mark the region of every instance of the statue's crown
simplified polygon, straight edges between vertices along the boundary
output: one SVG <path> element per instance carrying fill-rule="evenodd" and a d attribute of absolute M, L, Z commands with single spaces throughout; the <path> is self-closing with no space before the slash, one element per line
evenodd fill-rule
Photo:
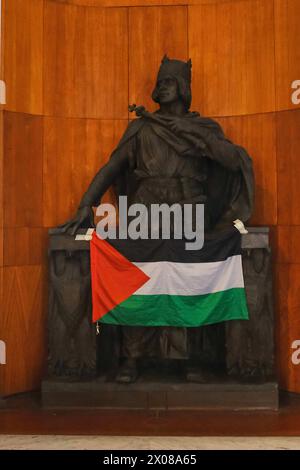
<path fill-rule="evenodd" d="M 189 85 L 191 82 L 191 73 L 192 63 L 190 59 L 186 62 L 179 60 L 173 59 L 169 59 L 166 54 L 165 54 L 162 60 L 157 79 L 158 81 L 168 76 L 178 77 L 179 76 L 183 78 Z"/>

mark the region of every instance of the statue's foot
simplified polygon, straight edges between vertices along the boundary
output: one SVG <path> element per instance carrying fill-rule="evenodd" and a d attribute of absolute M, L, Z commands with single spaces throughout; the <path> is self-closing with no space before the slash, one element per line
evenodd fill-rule
<path fill-rule="evenodd" d="M 189 382 L 196 383 L 209 383 L 212 379 L 212 374 L 205 370 L 199 367 L 195 368 L 196 367 L 190 368 L 189 366 L 186 370 L 185 376 L 187 381 Z"/>
<path fill-rule="evenodd" d="M 127 384 L 135 382 L 138 376 L 137 363 L 136 359 L 126 359 L 124 363 L 119 370 L 119 371 L 116 378 L 116 382 L 121 383 Z"/>
<path fill-rule="evenodd" d="M 262 382 L 260 383 L 266 382 L 266 378 L 265 371 L 262 369 L 257 368 L 259 367 L 245 367 L 240 370 L 239 380 L 242 382 L 250 383 L 255 382 L 253 383 Z"/>
<path fill-rule="evenodd" d="M 253 383 L 262 382 L 260 383 L 266 382 L 268 377 L 272 377 L 271 371 L 266 369 L 262 367 L 260 368 L 256 366 L 245 366 L 239 367 L 235 366 L 226 372 L 229 376 L 238 381 L 244 383 Z"/>

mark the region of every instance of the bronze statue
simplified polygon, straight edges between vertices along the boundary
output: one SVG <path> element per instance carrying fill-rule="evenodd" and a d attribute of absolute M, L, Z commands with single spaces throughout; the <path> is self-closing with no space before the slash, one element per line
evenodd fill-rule
<path fill-rule="evenodd" d="M 127 195 L 129 203 L 142 203 L 148 205 L 155 203 L 194 203 L 201 203 L 205 205 L 205 229 L 207 233 L 216 231 L 238 219 L 244 222 L 249 219 L 253 205 L 254 180 L 251 159 L 244 148 L 234 144 L 226 138 L 219 124 L 211 119 L 203 117 L 198 113 L 189 111 L 191 103 L 191 61 L 171 60 L 165 56 L 161 64 L 152 97 L 159 105 L 158 111 L 151 113 L 147 112 L 144 107 L 132 105 L 129 109 L 136 112 L 138 118 L 131 122 L 107 164 L 99 170 L 82 199 L 75 217 L 58 228 L 59 232 L 74 235 L 81 228 L 94 226 L 93 207 L 99 204 L 103 195 L 108 188 L 113 184 L 117 195 Z M 146 355 L 160 354 L 164 358 L 186 359 L 189 355 L 189 348 L 195 339 L 190 339 L 192 332 L 187 333 L 186 328 L 160 327 L 121 327 L 122 337 L 121 355 L 125 360 L 117 376 L 117 381 L 125 383 L 133 382 L 137 376 L 137 358 Z M 193 380 L 193 373 L 188 372 L 187 378 Z"/>

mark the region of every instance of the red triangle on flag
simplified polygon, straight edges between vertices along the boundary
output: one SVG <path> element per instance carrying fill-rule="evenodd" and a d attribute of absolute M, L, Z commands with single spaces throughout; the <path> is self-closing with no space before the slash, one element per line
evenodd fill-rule
<path fill-rule="evenodd" d="M 92 292 L 93 312 L 93 322 L 97 321 L 119 304 L 124 301 L 150 279 L 146 274 L 115 249 L 106 241 L 99 238 L 95 231 L 93 237 L 90 243 L 91 267 Z"/>

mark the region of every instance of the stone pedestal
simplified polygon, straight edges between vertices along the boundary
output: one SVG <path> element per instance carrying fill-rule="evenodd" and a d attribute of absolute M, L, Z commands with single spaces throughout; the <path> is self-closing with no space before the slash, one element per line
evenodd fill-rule
<path fill-rule="evenodd" d="M 49 408 L 95 408 L 118 409 L 161 410 L 234 410 L 278 410 L 278 391 L 277 384 L 273 382 L 259 383 L 240 383 L 226 378 L 210 383 L 204 384 L 188 383 L 172 379 L 164 380 L 160 376 L 150 378 L 144 376 L 135 383 L 126 385 L 106 381 L 102 378 L 88 382 L 67 382 L 63 380 L 51 379 L 44 381 L 42 389 L 43 406 Z"/>

